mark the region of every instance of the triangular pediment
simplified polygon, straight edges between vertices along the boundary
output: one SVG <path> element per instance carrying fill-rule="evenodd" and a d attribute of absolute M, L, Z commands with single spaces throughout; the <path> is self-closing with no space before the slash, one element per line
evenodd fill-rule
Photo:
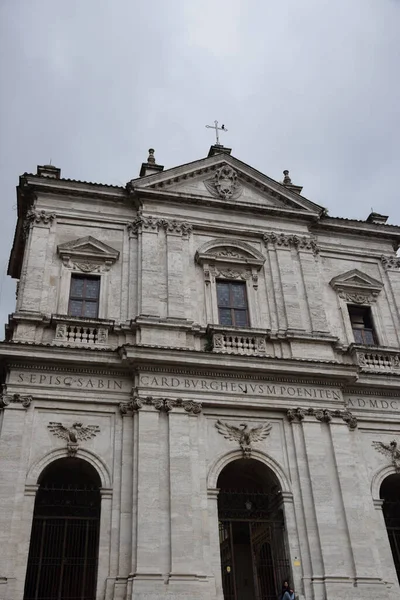
<path fill-rule="evenodd" d="M 296 211 L 304 214 L 311 213 L 317 215 L 324 213 L 325 209 L 276 181 L 263 174 L 230 155 L 224 154 L 217 154 L 194 162 L 144 177 L 132 180 L 128 185 L 129 189 L 137 193 L 150 193 L 177 197 L 199 202 L 202 198 L 206 203 L 243 205 L 243 207 L 262 207 L 284 211 Z"/>
<path fill-rule="evenodd" d="M 354 269 L 335 277 L 331 280 L 330 285 L 337 290 L 341 290 L 345 289 L 347 290 L 374 291 L 380 291 L 384 285 L 381 282 L 361 271 Z"/>
<path fill-rule="evenodd" d="M 101 241 L 91 236 L 76 239 L 59 245 L 57 249 L 58 253 L 61 257 L 70 257 L 93 260 L 100 261 L 108 261 L 115 262 L 119 257 L 119 252 Z"/>

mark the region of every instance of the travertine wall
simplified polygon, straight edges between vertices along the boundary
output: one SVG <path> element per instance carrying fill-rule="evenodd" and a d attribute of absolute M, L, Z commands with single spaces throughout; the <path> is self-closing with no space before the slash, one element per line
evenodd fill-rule
<path fill-rule="evenodd" d="M 72 452 L 65 440 L 51 432 L 50 422 L 70 426 L 77 421 L 96 428 L 96 434 L 75 447 L 76 457 L 87 461 L 100 473 L 102 497 L 97 599 L 102 600 L 177 598 L 222 599 L 218 530 L 217 479 L 225 465 L 243 456 L 239 441 L 224 438 L 215 426 L 218 419 L 229 425 L 272 426 L 267 439 L 252 444 L 251 456 L 268 467 L 279 483 L 284 508 L 287 549 L 296 591 L 301 600 L 388 600 L 397 597 L 399 588 L 382 513 L 380 486 L 385 477 L 396 472 L 396 461 L 377 451 L 373 443 L 400 440 L 399 333 L 400 276 L 389 233 L 348 231 L 339 219 L 335 230 L 305 212 L 285 214 L 283 205 L 273 214 L 262 213 L 261 208 L 276 206 L 275 199 L 245 180 L 242 197 L 228 205 L 213 203 L 196 179 L 188 179 L 167 197 L 122 190 L 112 192 L 85 184 L 72 193 L 37 192 L 28 221 L 16 311 L 11 320 L 8 339 L 1 348 L 6 387 L 0 403 L 0 542 L 7 551 L 0 553 L 0 600 L 22 600 L 34 503 L 40 475 L 49 463 Z M 100 313 L 97 326 L 107 330 L 108 340 L 85 347 L 57 337 L 58 322 L 66 321 L 70 279 L 72 272 L 101 275 Z M 231 333 L 218 325 L 215 280 L 221 278 L 246 281 L 251 327 Z M 380 348 L 371 351 L 355 349 L 347 309 L 351 294 L 346 287 L 359 285 L 359 303 L 371 307 Z M 237 346 L 231 353 L 217 347 L 217 336 L 251 339 L 257 350 Z M 91 256 L 78 248 L 81 239 L 86 239 Z M 186 194 L 198 195 L 196 202 L 181 202 Z M 238 202 L 254 206 L 241 213 Z"/>

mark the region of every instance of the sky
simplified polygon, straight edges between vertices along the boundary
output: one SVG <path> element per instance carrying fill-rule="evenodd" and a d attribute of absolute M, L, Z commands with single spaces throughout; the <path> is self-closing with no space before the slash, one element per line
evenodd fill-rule
<path fill-rule="evenodd" d="M 136 177 L 152 146 L 158 163 L 168 168 L 204 157 L 215 138 L 205 125 L 217 120 L 229 130 L 221 135 L 221 142 L 232 149 L 232 155 L 279 181 L 284 169 L 289 169 L 293 184 L 303 185 L 303 195 L 328 209 L 330 215 L 365 219 L 372 210 L 389 216 L 389 223 L 400 224 L 399 186 L 400 138 L 400 0 L 154 0 L 147 2 L 136 0 L 0 0 L 0 178 L 1 200 L 0 240 L 0 331 L 15 303 L 15 282 L 5 275 L 16 221 L 16 187 L 19 175 L 49 162 L 61 168 L 63 177 L 121 185 Z"/>

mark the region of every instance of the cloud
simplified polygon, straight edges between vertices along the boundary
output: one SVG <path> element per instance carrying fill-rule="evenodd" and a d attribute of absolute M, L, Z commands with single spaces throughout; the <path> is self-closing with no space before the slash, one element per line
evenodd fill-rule
<path fill-rule="evenodd" d="M 149 147 L 155 147 L 157 160 L 167 168 L 205 156 L 214 137 L 204 126 L 217 119 L 229 129 L 222 142 L 233 149 L 234 155 L 274 178 L 281 179 L 283 169 L 289 168 L 293 181 L 304 186 L 304 195 L 328 208 L 332 215 L 365 218 L 371 208 L 390 216 L 390 223 L 400 223 L 400 211 L 397 195 L 400 154 L 398 145 L 400 85 L 397 75 L 400 52 L 399 20 L 400 3 L 393 0 L 302 0 L 246 0 L 199 0 L 144 3 L 130 0 L 74 0 L 56 4 L 48 0 L 3 0 L 0 7 L 0 70 L 2 85 L 0 104 L 0 181 L 2 193 L 2 221 L 0 227 L 1 270 L 7 264 L 15 222 L 15 188 L 20 174 L 52 159 L 66 177 L 121 184 L 137 175 Z M 0 302 L 0 321 L 4 322 L 13 309 L 15 284 L 7 278 L 3 281 Z"/>

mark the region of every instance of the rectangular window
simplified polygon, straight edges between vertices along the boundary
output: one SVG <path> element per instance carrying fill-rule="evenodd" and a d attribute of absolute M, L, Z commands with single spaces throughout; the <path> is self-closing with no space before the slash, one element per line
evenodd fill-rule
<path fill-rule="evenodd" d="M 246 288 L 246 284 L 242 282 L 217 281 L 217 297 L 219 317 L 219 322 L 221 325 L 241 327 L 249 327 L 248 310 Z"/>
<path fill-rule="evenodd" d="M 377 345 L 377 339 L 374 331 L 371 312 L 371 308 L 367 307 L 353 306 L 349 305 L 348 308 L 351 324 L 356 345 L 357 344 L 366 345 L 370 345 L 372 346 Z"/>
<path fill-rule="evenodd" d="M 100 283 L 100 277 L 75 275 L 72 275 L 71 282 L 68 315 L 76 317 L 98 318 Z"/>

